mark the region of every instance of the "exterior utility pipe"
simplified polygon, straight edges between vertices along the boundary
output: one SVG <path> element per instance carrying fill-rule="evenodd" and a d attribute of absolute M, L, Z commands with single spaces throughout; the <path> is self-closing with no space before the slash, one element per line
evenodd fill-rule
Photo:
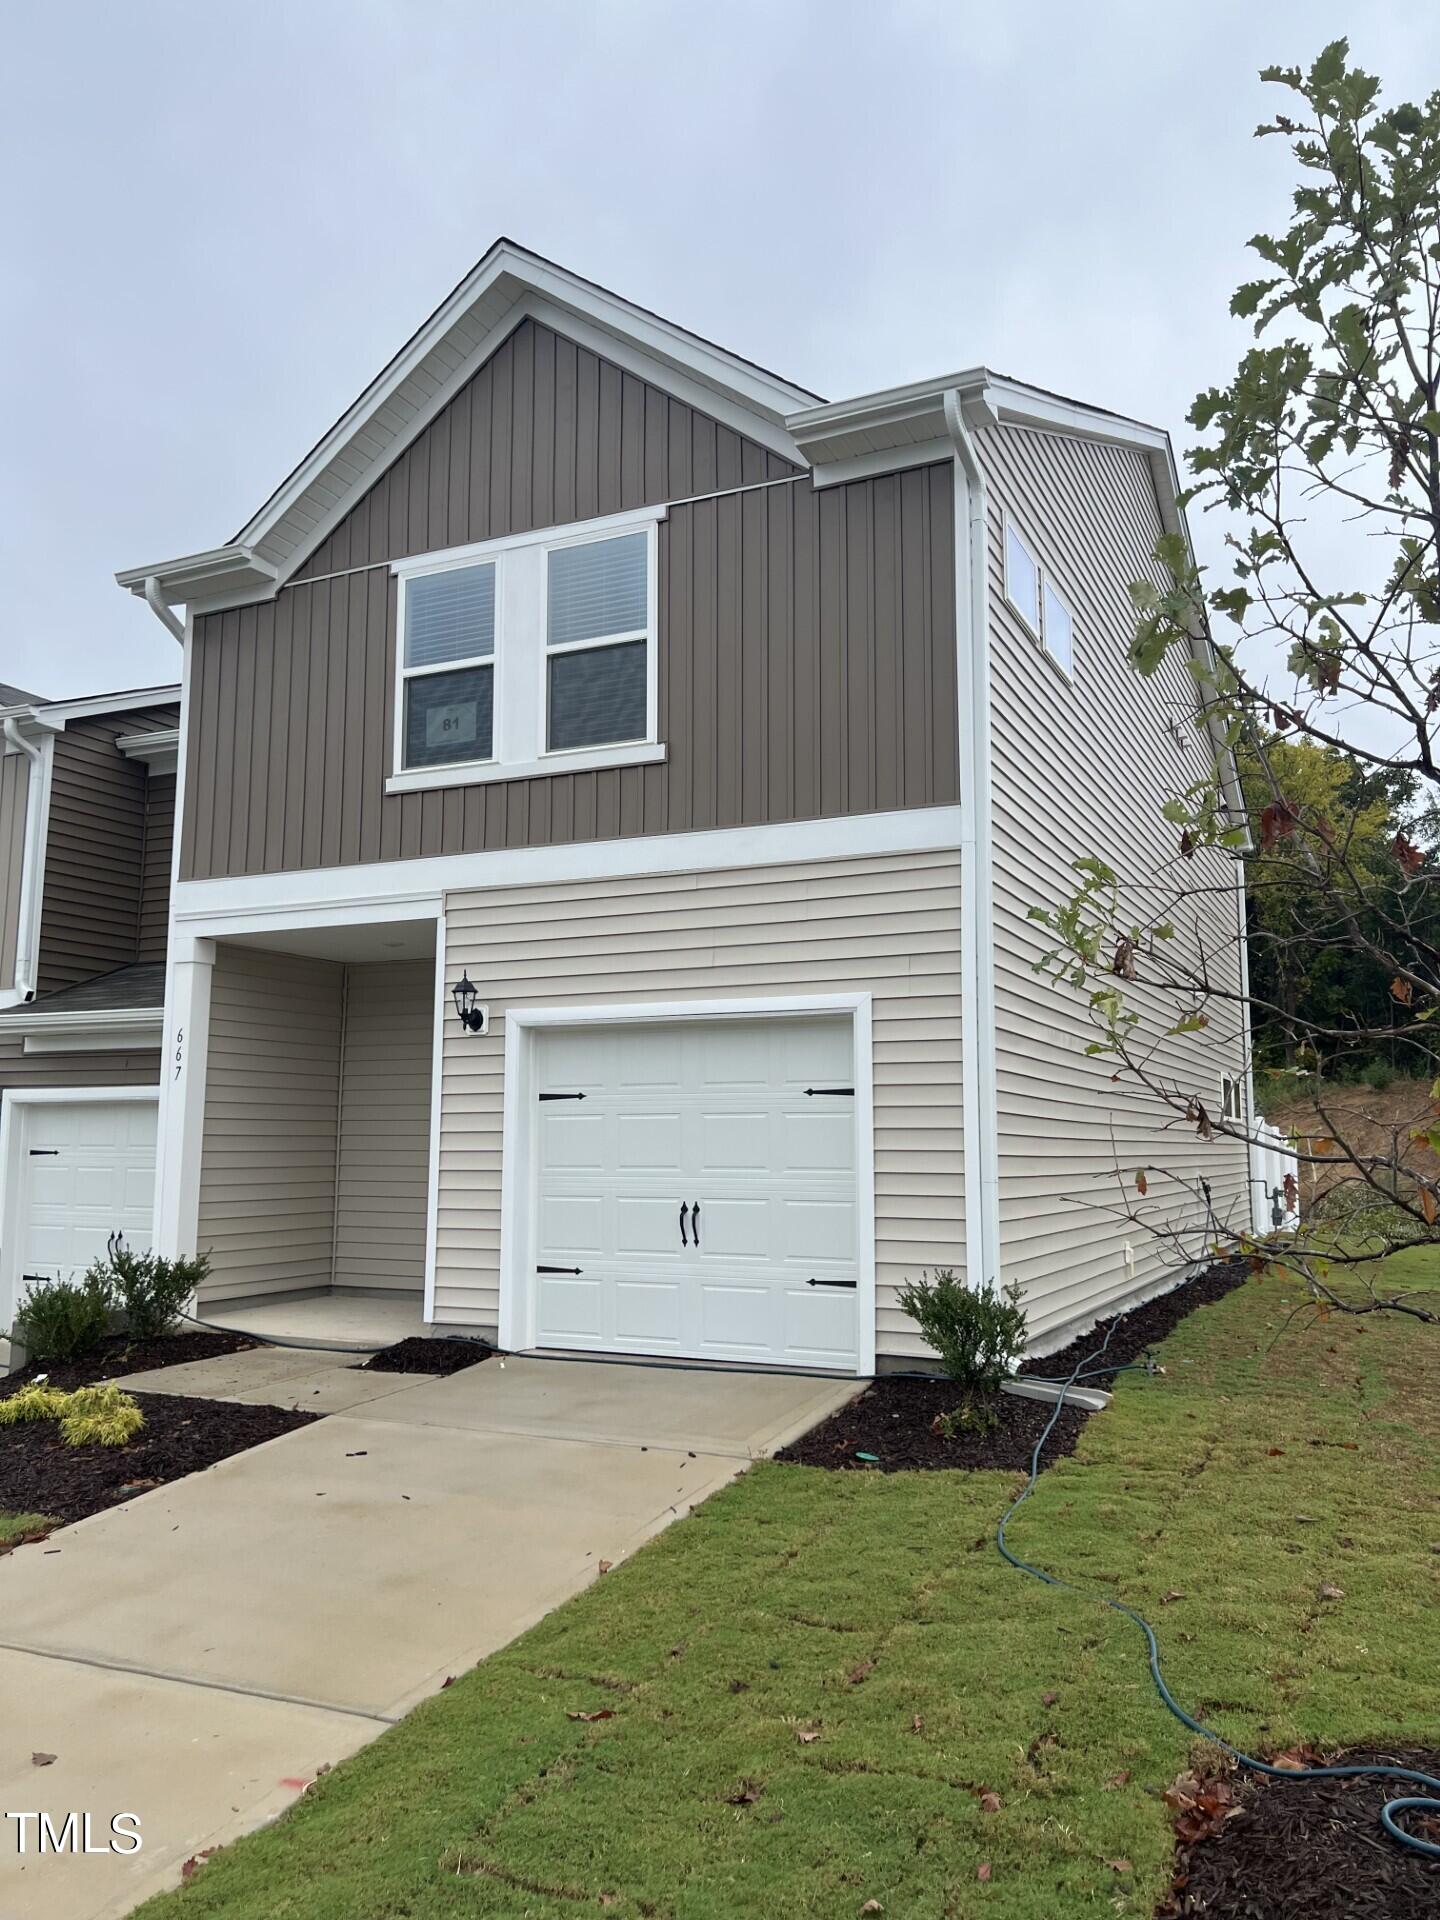
<path fill-rule="evenodd" d="M 167 628 L 178 643 L 184 644 L 186 633 L 185 626 L 162 597 L 158 576 L 153 575 L 146 578 L 144 585 L 144 598 L 151 609 Z"/>

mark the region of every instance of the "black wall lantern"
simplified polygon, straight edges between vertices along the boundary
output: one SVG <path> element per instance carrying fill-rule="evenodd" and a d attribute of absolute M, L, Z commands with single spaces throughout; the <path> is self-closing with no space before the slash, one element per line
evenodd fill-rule
<path fill-rule="evenodd" d="M 468 973 L 462 973 L 462 980 L 451 989 L 457 1014 L 462 1026 L 468 1031 L 479 1034 L 488 1033 L 488 1007 L 477 1005 L 478 990 L 468 977 Z"/>

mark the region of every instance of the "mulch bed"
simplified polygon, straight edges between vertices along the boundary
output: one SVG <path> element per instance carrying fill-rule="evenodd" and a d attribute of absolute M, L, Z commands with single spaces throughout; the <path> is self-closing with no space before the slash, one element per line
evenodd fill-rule
<path fill-rule="evenodd" d="M 1099 1321 L 1095 1327 L 1059 1351 L 1023 1361 L 1019 1373 L 1063 1380 L 1103 1345 L 1108 1328 L 1115 1326 L 1099 1364 L 1109 1368 L 1128 1364 L 1162 1342 L 1194 1309 L 1217 1302 L 1254 1277 L 1250 1259 L 1243 1256 L 1218 1262 L 1177 1287 L 1118 1316 Z"/>
<path fill-rule="evenodd" d="M 1026 1469 L 1054 1405 L 1009 1395 L 971 1396 L 972 1404 L 993 1414 L 997 1424 L 985 1431 L 960 1433 L 948 1440 L 931 1431 L 935 1416 L 953 1411 L 966 1396 L 949 1379 L 883 1375 L 868 1390 L 775 1456 L 781 1462 L 840 1470 L 899 1471 L 921 1469 Z M 1078 1408 L 1063 1407 L 1046 1447 L 1045 1461 L 1073 1452 L 1088 1415 Z"/>
<path fill-rule="evenodd" d="M 479 1363 L 491 1357 L 494 1350 L 484 1341 L 459 1338 L 408 1337 L 375 1354 L 359 1369 L 414 1374 L 449 1375 Z"/>
<path fill-rule="evenodd" d="M 882 1374 L 856 1399 L 775 1456 L 782 1462 L 840 1470 L 1028 1469 L 1035 1446 L 1054 1410 L 1053 1404 L 1002 1394 L 975 1402 L 993 1412 L 996 1424 L 986 1431 L 961 1433 L 948 1440 L 931 1429 L 937 1415 L 953 1411 L 966 1397 L 962 1389 L 941 1376 L 914 1377 Z M 1252 1269 L 1248 1258 L 1221 1261 L 1167 1293 L 1102 1323 L 1061 1351 L 1021 1363 L 1020 1374 L 1063 1380 L 1100 1347 L 1114 1322 L 1103 1364 L 1119 1368 L 1158 1344 L 1195 1308 L 1217 1301 L 1249 1279 Z M 1042 1466 L 1074 1451 L 1089 1413 L 1068 1405 L 1063 1408 L 1046 1445 Z"/>
<path fill-rule="evenodd" d="M 65 1445 L 54 1421 L 37 1421 L 0 1429 L 0 1509 L 45 1514 L 64 1524 L 105 1510 L 144 1491 L 208 1467 L 225 1458 L 312 1422 L 321 1416 L 274 1407 L 141 1393 L 134 1396 L 145 1417 L 145 1425 L 130 1443 L 119 1447 Z"/>
<path fill-rule="evenodd" d="M 109 1335 L 86 1359 L 47 1366 L 32 1361 L 16 1372 L 0 1377 L 0 1397 L 43 1372 L 51 1384 L 65 1389 L 192 1361 L 213 1358 L 253 1348 L 255 1341 L 239 1333 L 195 1331 L 167 1335 L 143 1342 L 133 1342 L 124 1334 Z"/>
<path fill-rule="evenodd" d="M 1242 1773 L 1206 1783 L 1201 1810 L 1183 1809 L 1177 1822 L 1179 1841 L 1174 1891 L 1159 1913 L 1166 1916 L 1226 1916 L 1226 1920 L 1434 1920 L 1440 1909 L 1440 1865 L 1391 1839 L 1379 1823 L 1380 1807 L 1390 1798 L 1424 1794 L 1425 1788 L 1391 1780 L 1273 1780 Z M 1365 1749 L 1327 1757 L 1330 1764 L 1383 1763 L 1408 1767 L 1440 1778 L 1440 1750 Z M 1440 1820 L 1429 1823 L 1411 1814 L 1408 1828 L 1423 1838 L 1440 1841 Z M 1239 1809 L 1225 1817 L 1227 1799 Z M 1217 1812 L 1208 1813 L 1216 1797 L 1222 1802 Z"/>

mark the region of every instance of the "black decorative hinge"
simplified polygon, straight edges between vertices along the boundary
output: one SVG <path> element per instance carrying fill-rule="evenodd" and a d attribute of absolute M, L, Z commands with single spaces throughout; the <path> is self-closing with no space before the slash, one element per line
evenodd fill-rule
<path fill-rule="evenodd" d="M 536 1272 L 542 1274 L 567 1274 L 580 1275 L 583 1270 L 578 1267 L 568 1267 L 542 1264 L 537 1266 Z"/>
<path fill-rule="evenodd" d="M 578 1100 L 582 1100 L 587 1096 L 582 1092 L 540 1092 L 539 1101 Z"/>
<path fill-rule="evenodd" d="M 856 1090 L 852 1087 L 816 1088 L 808 1087 L 804 1090 L 807 1097 L 824 1096 L 853 1096 Z"/>
<path fill-rule="evenodd" d="M 858 1284 L 856 1280 L 818 1279 L 812 1277 L 807 1280 L 806 1284 L 811 1287 L 817 1286 L 850 1290 L 855 1290 Z"/>

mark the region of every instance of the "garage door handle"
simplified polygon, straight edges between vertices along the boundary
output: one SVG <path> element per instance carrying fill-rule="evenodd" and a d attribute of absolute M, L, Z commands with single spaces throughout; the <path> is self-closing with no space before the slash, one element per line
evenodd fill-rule
<path fill-rule="evenodd" d="M 30 1157 L 57 1157 L 60 1150 L 56 1149 L 28 1149 Z"/>
<path fill-rule="evenodd" d="M 566 1274 L 579 1275 L 584 1271 L 578 1267 L 568 1267 L 542 1264 L 536 1266 L 536 1272 L 540 1274 Z"/>
<path fill-rule="evenodd" d="M 682 1203 L 679 1212 L 679 1223 L 682 1248 L 689 1245 L 686 1235 L 686 1226 L 689 1209 L 687 1203 Z"/>
<path fill-rule="evenodd" d="M 691 1226 L 694 1247 L 698 1249 L 700 1245 L 700 1202 L 693 1203 Z"/>
<path fill-rule="evenodd" d="M 820 1279 L 811 1277 L 807 1280 L 806 1284 L 811 1287 L 824 1287 L 851 1290 L 855 1290 L 858 1284 L 856 1280 Z"/>

